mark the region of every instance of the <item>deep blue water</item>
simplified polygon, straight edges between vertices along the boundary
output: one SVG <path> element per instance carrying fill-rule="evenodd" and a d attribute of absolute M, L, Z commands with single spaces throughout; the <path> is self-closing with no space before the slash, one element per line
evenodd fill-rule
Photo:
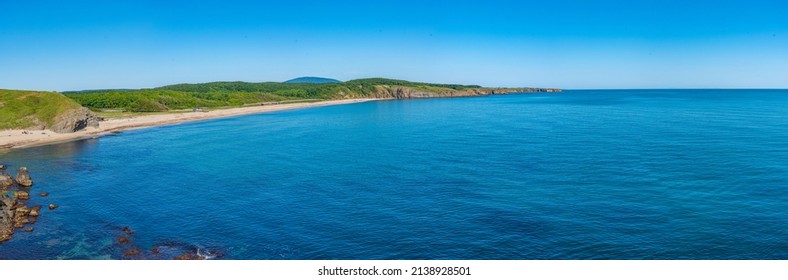
<path fill-rule="evenodd" d="M 13 151 L 0 155 L 0 161 L 14 169 L 21 165 L 28 166 L 35 182 L 32 192 L 50 191 L 48 198 L 34 195 L 29 204 L 60 204 L 55 211 L 44 210 L 32 233 L 17 232 L 12 240 L 0 245 L 1 259 L 122 258 L 124 250 L 136 246 L 144 253 L 138 258 L 158 258 L 148 251 L 156 244 L 174 250 L 180 246 L 224 253 L 227 259 L 788 259 L 788 90 L 621 90 L 617 91 L 569 91 L 559 94 L 527 94 L 470 98 L 386 101 L 296 110 L 136 130 L 90 140 Z M 123 226 L 133 228 L 132 244 L 117 244 Z"/>

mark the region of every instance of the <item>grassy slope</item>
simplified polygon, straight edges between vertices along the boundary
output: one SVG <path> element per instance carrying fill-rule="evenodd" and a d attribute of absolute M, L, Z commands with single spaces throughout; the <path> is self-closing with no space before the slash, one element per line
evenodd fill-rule
<path fill-rule="evenodd" d="M 28 128 L 39 125 L 49 126 L 53 124 L 55 117 L 63 112 L 81 107 L 78 103 L 56 92 L 43 92 L 29 91 L 7 90 L 0 89 L 0 129 Z"/>
<path fill-rule="evenodd" d="M 217 82 L 197 84 L 179 84 L 150 89 L 134 90 L 100 90 L 65 93 L 68 97 L 93 110 L 116 109 L 133 112 L 153 112 L 201 107 L 215 108 L 220 107 L 232 107 L 265 102 L 278 102 L 287 100 L 353 98 L 371 96 L 375 91 L 377 86 L 385 85 L 390 86 L 405 86 L 427 91 L 440 92 L 473 88 L 481 88 L 477 86 L 434 84 L 377 78 L 353 80 L 341 83 L 321 84 L 289 83 L 277 83 L 273 82 L 259 83 L 235 82 Z"/>

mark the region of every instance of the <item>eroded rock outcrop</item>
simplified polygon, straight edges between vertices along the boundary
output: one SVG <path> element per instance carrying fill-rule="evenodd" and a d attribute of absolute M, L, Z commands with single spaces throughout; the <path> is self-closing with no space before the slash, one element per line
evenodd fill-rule
<path fill-rule="evenodd" d="M 28 200 L 30 199 L 29 192 L 23 191 L 15 191 L 14 193 L 14 197 L 19 200 Z"/>
<path fill-rule="evenodd" d="M 48 128 L 51 130 L 58 133 L 69 133 L 78 131 L 90 127 L 98 128 L 99 124 L 99 117 L 91 111 L 85 108 L 79 108 L 62 113 L 55 118 L 53 124 Z"/>
<path fill-rule="evenodd" d="M 0 243 L 11 239 L 16 229 L 22 229 L 23 232 L 29 232 L 34 231 L 32 227 L 25 228 L 25 226 L 36 222 L 40 212 L 41 206 L 39 205 L 29 208 L 24 202 L 30 198 L 28 187 L 32 185 L 32 181 L 25 167 L 21 167 L 15 184 L 8 174 L 0 174 L 0 180 L 5 184 L 11 180 L 11 185 L 0 188 Z"/>
<path fill-rule="evenodd" d="M 0 196 L 0 243 L 11 239 L 15 228 L 13 227 L 14 221 L 14 216 L 15 212 L 13 208 L 17 201 L 12 197 L 4 196 Z"/>
<path fill-rule="evenodd" d="M 14 181 L 11 175 L 0 173 L 0 188 L 6 188 L 11 186 L 14 185 Z"/>
<path fill-rule="evenodd" d="M 31 187 L 33 183 L 31 178 L 28 172 L 26 167 L 20 167 L 18 172 L 16 176 L 16 181 L 20 186 L 25 187 Z"/>

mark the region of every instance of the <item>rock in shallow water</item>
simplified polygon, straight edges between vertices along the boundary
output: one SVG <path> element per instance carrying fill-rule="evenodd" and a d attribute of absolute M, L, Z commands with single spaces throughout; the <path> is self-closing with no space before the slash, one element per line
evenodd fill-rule
<path fill-rule="evenodd" d="M 6 174 L 2 173 L 4 174 L 0 174 L 0 187 L 4 187 L 3 188 L 12 186 L 14 183 L 13 177 L 11 177 L 11 175 Z"/>
<path fill-rule="evenodd" d="M 18 172 L 16 176 L 16 180 L 19 185 L 23 187 L 31 187 L 33 183 L 33 182 L 30 176 L 26 167 L 20 167 Z"/>
<path fill-rule="evenodd" d="M 15 190 L 14 195 L 17 199 L 26 200 L 30 199 L 29 193 L 24 191 L 16 191 Z"/>
<path fill-rule="evenodd" d="M 13 208 L 16 203 L 16 199 L 11 197 L 6 196 L 2 196 L 0 199 L 0 243 L 11 239 L 14 231 L 14 217 L 15 213 Z"/>
<path fill-rule="evenodd" d="M 31 199 L 27 187 L 32 186 L 32 181 L 26 167 L 20 167 L 16 181 L 8 174 L 0 174 L 0 185 L 3 189 L 0 193 L 0 243 L 10 240 L 16 228 L 20 228 L 24 232 L 31 232 L 35 229 L 24 225 L 35 223 L 40 213 L 41 206 L 27 207 L 25 200 Z M 18 184 L 19 188 L 9 189 L 7 188 Z"/>
<path fill-rule="evenodd" d="M 28 215 L 32 217 L 35 217 L 39 216 L 39 212 L 42 207 L 39 205 L 35 206 L 33 206 L 30 210 L 29 214 Z"/>
<path fill-rule="evenodd" d="M 53 210 L 59 207 L 58 205 L 53 204 L 49 204 L 48 208 L 51 210 Z"/>
<path fill-rule="evenodd" d="M 121 230 L 125 233 L 129 235 L 134 234 L 134 233 L 129 227 L 125 227 Z"/>
<path fill-rule="evenodd" d="M 135 248 L 130 248 L 132 249 L 129 249 L 124 252 L 124 256 L 135 256 L 139 254 L 140 252 L 139 250 Z"/>

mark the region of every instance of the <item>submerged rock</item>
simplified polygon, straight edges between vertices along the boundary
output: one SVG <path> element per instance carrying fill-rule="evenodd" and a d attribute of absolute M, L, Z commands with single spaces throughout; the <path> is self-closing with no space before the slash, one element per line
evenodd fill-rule
<path fill-rule="evenodd" d="M 195 252 L 188 252 L 177 256 L 172 259 L 176 260 L 206 260 L 206 257 L 200 255 Z"/>
<path fill-rule="evenodd" d="M 26 232 L 30 232 L 34 231 L 34 228 L 32 227 L 26 227 L 28 228 L 24 228 L 22 231 Z"/>
<path fill-rule="evenodd" d="M 53 204 L 49 204 L 48 208 L 51 210 L 53 210 L 59 207 L 58 205 Z"/>
<path fill-rule="evenodd" d="M 121 244 L 125 244 L 129 243 L 129 239 L 126 237 L 122 236 L 118 238 L 118 242 Z"/>
<path fill-rule="evenodd" d="M 129 235 L 134 234 L 134 233 L 129 227 L 125 227 L 121 230 L 125 233 Z"/>
<path fill-rule="evenodd" d="M 47 192 L 42 192 L 38 194 L 42 197 L 46 197 L 50 194 Z"/>
<path fill-rule="evenodd" d="M 2 173 L 0 173 L 0 187 L 4 188 L 12 186 L 14 183 L 13 177 L 10 175 Z"/>
<path fill-rule="evenodd" d="M 135 248 L 130 248 L 132 249 L 129 249 L 124 252 L 124 256 L 135 256 L 139 254 L 140 252 L 139 250 Z"/>
<path fill-rule="evenodd" d="M 30 176 L 26 167 L 20 167 L 18 172 L 16 176 L 16 180 L 19 185 L 23 187 L 31 187 L 33 183 L 33 182 Z"/>

